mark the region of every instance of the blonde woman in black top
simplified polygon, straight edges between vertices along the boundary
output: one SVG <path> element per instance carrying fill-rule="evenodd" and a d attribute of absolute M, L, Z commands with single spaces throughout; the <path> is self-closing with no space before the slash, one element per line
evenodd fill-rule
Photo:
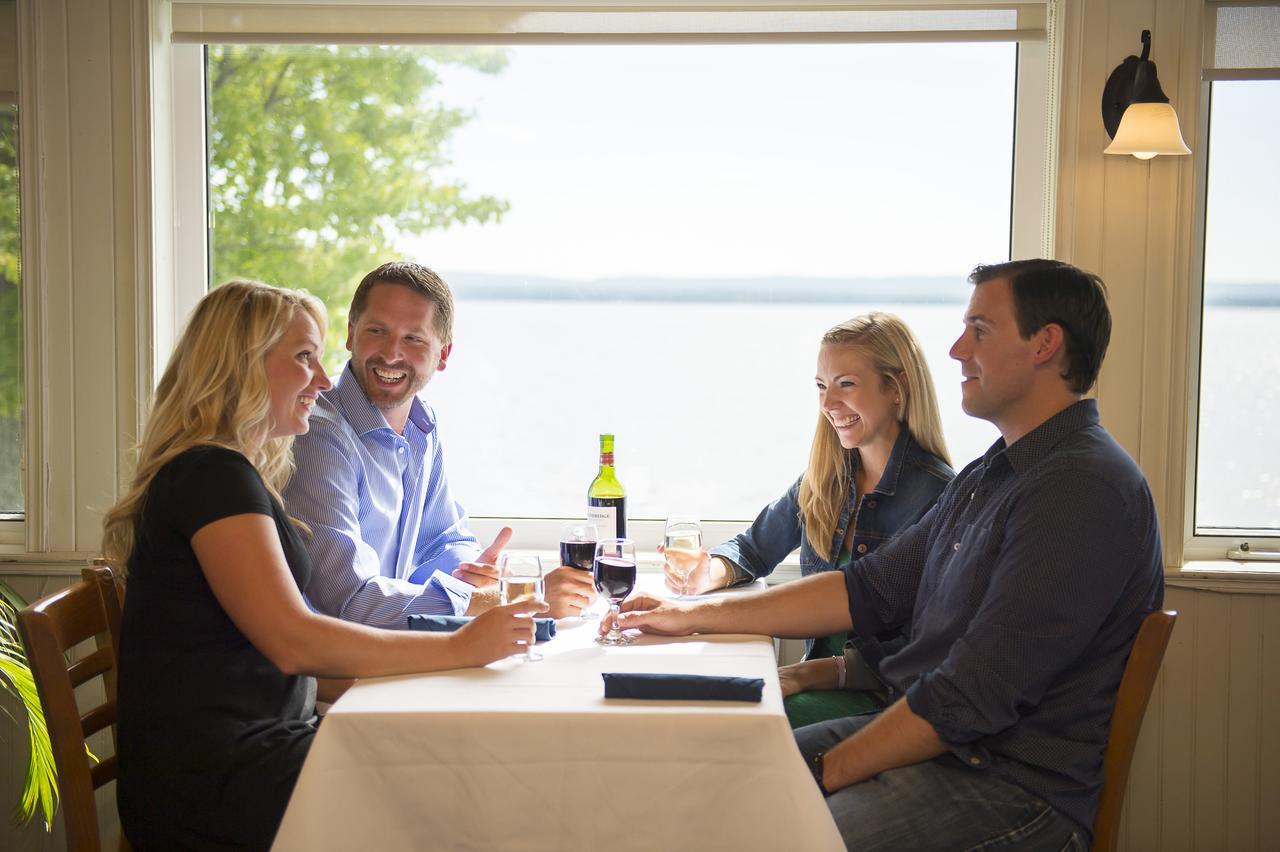
<path fill-rule="evenodd" d="M 300 527 L 282 509 L 278 492 L 291 473 L 290 449 L 293 436 L 305 432 L 316 396 L 331 385 L 320 363 L 326 322 L 322 303 L 307 294 L 239 280 L 213 290 L 198 306 L 159 384 L 130 490 L 104 519 L 104 550 L 111 563 L 127 570 L 128 584 L 119 657 L 118 800 L 123 830 L 135 849 L 264 849 L 269 847 L 315 731 L 312 719 L 318 676 L 331 688 L 330 699 L 352 678 L 476 666 L 513 654 L 533 637 L 533 622 L 517 617 L 542 605 L 523 604 L 494 608 L 454 635 L 381 630 L 318 615 L 307 606 L 301 592 L 310 570 Z"/>

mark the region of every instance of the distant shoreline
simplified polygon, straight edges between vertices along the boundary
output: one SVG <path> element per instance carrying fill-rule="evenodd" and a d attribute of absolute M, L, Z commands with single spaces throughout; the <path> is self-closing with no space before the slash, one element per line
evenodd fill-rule
<path fill-rule="evenodd" d="M 624 277 L 577 281 L 544 277 L 459 272 L 443 273 L 459 300 L 484 301 L 674 302 L 703 303 L 876 304 L 964 304 L 968 297 L 968 284 L 962 279 L 947 277 L 858 278 L 840 279 L 792 277 L 729 278 L 682 278 Z M 1280 307 L 1280 283 L 1213 283 L 1206 285 L 1206 305 L 1230 307 Z"/>

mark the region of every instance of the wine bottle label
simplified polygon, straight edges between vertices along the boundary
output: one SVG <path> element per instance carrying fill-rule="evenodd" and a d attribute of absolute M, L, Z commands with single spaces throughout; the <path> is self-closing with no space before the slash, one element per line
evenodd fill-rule
<path fill-rule="evenodd" d="M 617 536 L 617 508 L 612 506 L 588 506 L 587 511 L 587 518 L 594 522 L 599 536 L 605 538 Z"/>
<path fill-rule="evenodd" d="M 603 466 L 614 466 L 614 455 L 611 451 L 607 453 L 601 453 L 599 463 Z"/>

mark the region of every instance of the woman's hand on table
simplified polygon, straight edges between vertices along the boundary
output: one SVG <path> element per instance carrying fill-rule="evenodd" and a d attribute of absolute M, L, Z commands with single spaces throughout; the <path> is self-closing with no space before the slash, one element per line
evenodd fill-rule
<path fill-rule="evenodd" d="M 688 635 L 694 632 L 693 606 L 663 600 L 644 594 L 638 594 L 621 603 L 619 624 L 622 629 L 638 629 L 645 633 L 657 635 L 676 636 Z M 604 634 L 612 627 L 613 615 L 607 612 L 600 620 L 600 633 Z"/>
<path fill-rule="evenodd" d="M 784 697 L 812 689 L 836 689 L 838 681 L 838 674 L 834 657 L 807 661 L 779 667 L 778 674 L 781 688 Z"/>
<path fill-rule="evenodd" d="M 506 605 L 495 606 L 476 616 L 474 620 L 449 635 L 464 666 L 478 666 L 522 652 L 535 641 L 535 623 L 530 616 L 544 613 L 548 607 L 541 601 L 530 600 Z"/>
<path fill-rule="evenodd" d="M 723 587 L 727 584 L 727 579 L 718 560 L 713 560 L 706 548 L 699 551 L 696 563 L 690 566 L 685 557 L 667 553 L 664 547 L 660 545 L 657 551 L 663 556 L 664 578 L 667 588 L 678 594 L 698 595 Z"/>
<path fill-rule="evenodd" d="M 597 596 L 592 573 L 570 566 L 561 565 L 547 574 L 544 579 L 544 593 L 549 609 L 546 615 L 556 619 L 581 615 L 581 611 L 592 604 Z"/>

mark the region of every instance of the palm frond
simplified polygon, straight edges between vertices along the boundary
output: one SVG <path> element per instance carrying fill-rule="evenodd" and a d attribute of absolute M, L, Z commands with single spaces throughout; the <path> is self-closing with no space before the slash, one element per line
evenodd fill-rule
<path fill-rule="evenodd" d="M 42 813 L 45 829 L 50 831 L 58 803 L 57 775 L 44 715 L 35 683 L 17 632 L 15 612 L 7 599 L 0 598 L 0 686 L 15 696 L 26 710 L 26 720 L 13 719 L 16 725 L 27 728 L 30 752 L 22 796 L 17 808 L 16 818 L 21 824 L 29 823 L 38 810 Z"/>

